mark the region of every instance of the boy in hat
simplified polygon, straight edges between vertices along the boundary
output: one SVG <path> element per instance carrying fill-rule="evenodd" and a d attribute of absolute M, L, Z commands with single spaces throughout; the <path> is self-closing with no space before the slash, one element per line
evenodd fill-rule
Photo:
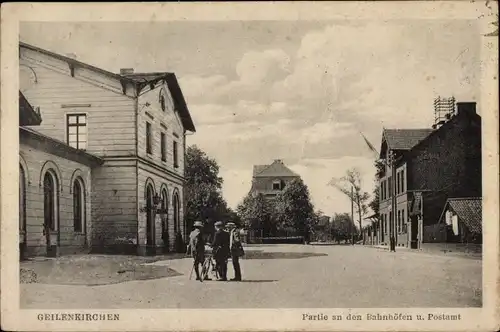
<path fill-rule="evenodd" d="M 228 232 L 224 231 L 222 222 L 219 221 L 215 223 L 216 232 L 215 232 L 212 245 L 215 258 L 220 278 L 219 281 L 227 281 L 227 260 L 230 254 L 230 238 Z"/>
<path fill-rule="evenodd" d="M 241 281 L 242 277 L 241 276 L 241 270 L 239 262 L 239 258 L 244 255 L 244 253 L 240 238 L 240 232 L 236 226 L 237 225 L 232 222 L 227 223 L 227 228 L 229 229 L 230 239 L 230 250 L 234 272 L 235 277 L 230 281 Z"/>
<path fill-rule="evenodd" d="M 203 226 L 202 221 L 196 221 L 193 226 L 194 230 L 190 233 L 189 240 L 189 244 L 191 252 L 194 262 L 193 262 L 196 275 L 196 280 L 203 281 L 200 275 L 199 270 L 199 265 L 203 264 L 205 256 L 205 246 L 201 230 Z"/>

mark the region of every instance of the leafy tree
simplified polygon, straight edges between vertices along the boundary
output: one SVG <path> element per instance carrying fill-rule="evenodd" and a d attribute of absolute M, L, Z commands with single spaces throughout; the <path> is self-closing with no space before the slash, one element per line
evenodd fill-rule
<path fill-rule="evenodd" d="M 257 194 L 249 193 L 238 206 L 236 212 L 238 217 L 246 228 L 251 230 L 258 231 L 263 231 L 265 236 L 269 236 L 271 225 L 270 227 L 271 219 L 271 208 L 268 202 L 262 194 Z"/>
<path fill-rule="evenodd" d="M 352 238 L 353 232 L 356 233 L 356 227 L 351 217 L 348 213 L 344 213 L 338 214 L 337 212 L 332 218 L 330 231 L 333 239 L 338 243 L 341 241 L 345 241 L 346 243 Z"/>
<path fill-rule="evenodd" d="M 312 221 L 311 227 L 311 231 L 313 234 L 316 241 L 320 239 L 330 238 L 331 232 L 330 217 L 324 215 L 324 213 L 320 210 L 315 212 L 314 211 L 313 223 Z"/>
<path fill-rule="evenodd" d="M 371 209 L 374 213 L 378 215 L 379 211 L 379 199 L 380 187 L 380 183 L 379 181 L 381 177 L 384 170 L 384 165 L 385 167 L 383 160 L 377 160 L 375 163 L 376 170 L 377 169 L 374 181 L 375 181 L 375 187 L 373 191 L 373 196 L 372 200 L 368 204 Z"/>
<path fill-rule="evenodd" d="M 310 232 L 310 228 L 315 218 L 313 207 L 311 202 L 308 188 L 304 183 L 300 177 L 291 181 L 277 196 L 275 200 L 275 207 L 274 216 L 277 223 L 281 228 L 291 228 L 303 235 L 307 243 L 308 241 Z"/>
<path fill-rule="evenodd" d="M 362 220 L 364 216 L 368 213 L 368 207 L 367 203 L 369 198 L 369 194 L 362 190 L 362 183 L 360 171 L 355 168 L 348 170 L 345 176 L 339 179 L 334 179 L 329 183 L 332 185 L 349 198 L 353 203 L 358 217 L 359 229 L 362 230 Z M 363 242 L 365 240 L 363 237 Z"/>
<path fill-rule="evenodd" d="M 208 156 L 200 149 L 195 145 L 188 147 L 186 153 L 185 173 L 186 181 L 185 191 L 186 199 L 186 218 L 189 226 L 196 220 L 204 221 L 212 224 L 215 220 L 222 219 L 230 213 L 228 206 L 222 195 L 222 186 L 223 180 L 219 175 L 219 166 L 216 161 Z"/>

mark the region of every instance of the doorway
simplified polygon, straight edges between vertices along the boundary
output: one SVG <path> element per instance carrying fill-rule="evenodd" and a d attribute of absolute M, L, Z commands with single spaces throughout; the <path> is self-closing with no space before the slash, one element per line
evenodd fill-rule
<path fill-rule="evenodd" d="M 155 215 L 153 199 L 154 195 L 154 191 L 150 183 L 147 187 L 146 202 L 147 217 L 146 226 L 146 255 L 155 255 L 155 235 L 154 237 L 155 220 L 154 222 Z"/>
<path fill-rule="evenodd" d="M 411 249 L 418 249 L 418 217 L 415 215 L 410 217 L 411 219 L 410 233 L 411 235 L 410 245 Z"/>

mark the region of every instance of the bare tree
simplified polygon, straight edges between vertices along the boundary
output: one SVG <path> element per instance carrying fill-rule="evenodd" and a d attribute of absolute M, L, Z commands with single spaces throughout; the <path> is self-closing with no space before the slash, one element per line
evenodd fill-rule
<path fill-rule="evenodd" d="M 352 168 L 347 171 L 345 176 L 338 178 L 334 178 L 328 183 L 334 187 L 349 198 L 354 205 L 356 213 L 357 213 L 360 233 L 362 229 L 362 219 L 368 212 L 368 207 L 367 203 L 369 199 L 369 194 L 362 190 L 362 184 L 360 171 L 355 168 Z M 365 240 L 363 236 L 363 244 Z"/>

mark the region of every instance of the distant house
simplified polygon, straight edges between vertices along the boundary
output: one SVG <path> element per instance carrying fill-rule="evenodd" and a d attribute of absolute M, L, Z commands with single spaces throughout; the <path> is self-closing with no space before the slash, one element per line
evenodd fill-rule
<path fill-rule="evenodd" d="M 276 159 L 271 165 L 255 165 L 253 168 L 253 173 L 251 193 L 256 194 L 263 194 L 265 198 L 271 199 L 275 198 L 278 193 L 283 190 L 288 183 L 295 179 L 300 178 L 300 176 L 285 166 L 282 160 Z"/>
<path fill-rule="evenodd" d="M 432 228 L 438 223 L 443 207 L 449 197 L 481 197 L 481 118 L 476 112 L 476 104 L 471 102 L 458 102 L 456 112 L 447 113 L 446 120 L 440 122 L 440 126 L 433 129 L 386 129 L 383 133 L 380 156 L 387 163 L 380 180 L 380 229 L 378 233 L 382 243 L 388 244 L 392 228 L 397 245 L 419 248 L 425 239 L 432 238 L 423 234 L 432 232 Z"/>
<path fill-rule="evenodd" d="M 151 73 L 135 73 L 131 68 L 115 73 L 78 61 L 74 56 L 61 55 L 29 44 L 19 43 L 20 112 L 28 121 L 20 122 L 20 170 L 26 194 L 21 208 L 28 213 L 23 217 L 26 249 L 29 254 L 48 254 L 46 243 L 55 243 L 55 252 L 94 251 L 130 252 L 141 254 L 153 254 L 159 251 L 175 249 L 174 244 L 186 236 L 184 217 L 184 152 L 187 132 L 194 132 L 195 128 L 175 74 L 167 72 Z M 44 225 L 50 225 L 50 239 L 45 239 Z M 23 101 L 29 101 L 37 116 L 25 111 L 30 108 Z M 43 121 L 35 121 L 38 115 Z"/>

